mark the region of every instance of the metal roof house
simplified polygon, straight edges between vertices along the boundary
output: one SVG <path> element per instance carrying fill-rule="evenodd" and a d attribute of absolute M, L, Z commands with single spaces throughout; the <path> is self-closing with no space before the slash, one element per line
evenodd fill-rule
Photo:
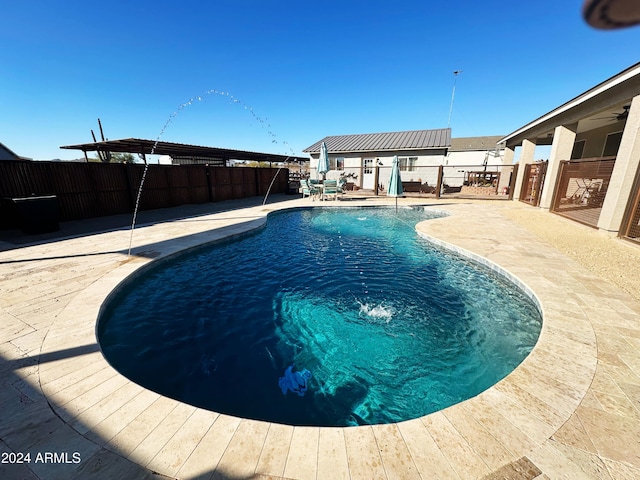
<path fill-rule="evenodd" d="M 350 176 L 359 188 L 374 189 L 377 175 L 379 185 L 388 184 L 392 159 L 396 154 L 399 158 L 402 179 L 405 183 L 413 181 L 435 185 L 437 177 L 436 166 L 453 164 L 482 166 L 490 158 L 492 163 L 502 164 L 501 148 L 497 148 L 496 143 L 501 137 L 472 137 L 451 139 L 451 128 L 440 129 L 330 136 L 325 137 L 304 150 L 311 158 L 311 173 L 316 170 L 322 141 L 327 145 L 331 169 L 326 178 L 337 178 L 340 174 Z"/>
<path fill-rule="evenodd" d="M 342 174 L 350 176 L 357 187 L 365 189 L 373 189 L 388 182 L 392 160 L 395 155 L 399 157 L 403 180 L 426 180 L 420 177 L 427 173 L 419 172 L 419 166 L 441 165 L 451 144 L 451 129 L 443 129 L 330 136 L 324 138 L 302 151 L 310 154 L 310 169 L 313 175 L 317 168 L 321 143 L 325 142 L 329 154 L 330 168 L 326 178 L 336 178 Z"/>
<path fill-rule="evenodd" d="M 500 140 L 506 144 L 505 161 L 513 163 L 515 148 L 520 147 L 519 166 L 513 199 L 524 201 L 596 228 L 607 233 L 640 240 L 640 63 L 637 63 L 516 130 Z M 534 161 L 535 145 L 551 145 L 550 159 L 543 170 Z"/>
<path fill-rule="evenodd" d="M 326 137 L 304 150 L 304 153 L 319 154 L 321 142 L 325 142 L 330 152 L 341 153 L 361 152 L 366 153 L 413 150 L 428 150 L 448 148 L 451 143 L 451 129 L 439 129 L 437 130 L 422 130 L 398 132 L 377 133 L 331 136 Z"/>

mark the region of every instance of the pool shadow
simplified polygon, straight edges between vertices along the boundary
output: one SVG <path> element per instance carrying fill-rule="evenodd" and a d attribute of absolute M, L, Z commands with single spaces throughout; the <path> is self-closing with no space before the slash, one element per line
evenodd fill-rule
<path fill-rule="evenodd" d="M 362 403 L 367 397 L 369 390 L 365 385 L 363 380 L 354 379 L 336 388 L 335 393 L 328 398 L 323 399 L 318 406 L 322 411 L 331 411 L 334 418 L 342 419 L 341 423 L 345 426 L 361 426 L 370 424 L 363 418 L 354 411 L 354 407 Z M 318 403 L 318 395 L 314 398 Z"/>
<path fill-rule="evenodd" d="M 130 231 L 133 217 L 132 213 L 61 222 L 59 231 L 37 234 L 27 234 L 18 229 L 0 229 L 0 251 L 6 251 L 35 245 L 39 245 L 111 231 Z M 136 229 L 160 223 L 189 220 L 198 222 L 198 218 L 216 213 L 222 213 L 261 205 L 264 200 L 262 196 L 236 200 L 199 204 L 192 204 L 175 207 L 142 211 L 137 214 Z M 269 195 L 266 205 L 270 205 L 292 200 L 293 196 L 282 194 Z"/>
<path fill-rule="evenodd" d="M 95 438 L 100 437 L 99 428 L 86 428 L 75 417 L 73 428 L 55 411 L 64 412 L 66 407 L 44 396 L 34 374 L 24 374 L 49 362 L 63 361 L 97 352 L 99 348 L 97 344 L 88 344 L 80 347 L 70 348 L 39 355 L 21 355 L 14 358 L 6 358 L 7 353 L 0 352 L 0 401 L 3 411 L 0 417 L 0 452 L 13 452 L 30 453 L 31 461 L 22 463 L 0 464 L 0 479 L 44 480 L 61 478 L 80 480 L 124 479 L 131 480 L 158 480 L 178 478 L 182 480 L 254 480 L 277 479 L 282 477 L 257 474 L 239 475 L 215 467 L 209 468 L 197 475 L 172 477 L 159 473 L 140 465 L 150 459 L 140 458 L 129 458 L 106 438 L 96 443 Z M 49 462 L 36 460 L 54 452 L 59 455 L 58 460 Z M 83 435 L 77 430 L 87 430 L 89 435 Z"/>

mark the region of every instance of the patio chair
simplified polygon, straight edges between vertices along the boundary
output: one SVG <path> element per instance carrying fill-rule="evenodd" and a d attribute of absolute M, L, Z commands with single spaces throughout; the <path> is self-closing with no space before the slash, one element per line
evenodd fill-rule
<path fill-rule="evenodd" d="M 338 196 L 338 188 L 337 181 L 335 180 L 325 180 L 324 182 L 323 193 L 323 197 L 326 198 L 329 196 L 333 195 L 334 199 L 337 200 Z"/>
<path fill-rule="evenodd" d="M 300 182 L 300 187 L 302 195 L 302 197 L 309 196 L 309 198 L 311 194 L 311 190 L 307 180 L 305 179 L 301 179 Z"/>
<path fill-rule="evenodd" d="M 305 196 L 312 198 L 312 201 L 319 194 L 319 190 L 316 186 L 310 185 L 308 180 L 305 179 L 300 181 L 301 188 L 302 192 L 302 198 L 305 198 Z"/>

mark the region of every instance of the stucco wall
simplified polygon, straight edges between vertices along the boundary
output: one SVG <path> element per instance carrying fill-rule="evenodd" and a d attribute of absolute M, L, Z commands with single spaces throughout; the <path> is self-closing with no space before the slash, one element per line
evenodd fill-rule
<path fill-rule="evenodd" d="M 402 181 L 419 181 L 435 184 L 437 177 L 437 166 L 443 164 L 445 160 L 445 150 L 422 150 L 418 151 L 376 152 L 345 154 L 335 154 L 329 153 L 330 160 L 339 157 L 344 157 L 344 170 L 330 170 L 325 177 L 329 179 L 337 179 L 343 171 L 357 175 L 357 180 L 350 180 L 360 187 L 367 188 L 362 167 L 364 159 L 370 158 L 374 160 L 372 168 L 378 160 L 382 164 L 379 169 L 379 183 L 386 186 L 389 182 L 391 167 L 394 155 L 401 157 L 417 157 L 415 170 L 401 172 Z M 315 177 L 318 161 L 318 156 L 314 154 L 311 159 L 310 165 L 311 169 L 311 176 Z"/>
<path fill-rule="evenodd" d="M 622 131 L 624 128 L 624 121 L 620 121 L 609 125 L 584 132 L 577 134 L 575 140 L 576 142 L 586 140 L 586 141 L 582 158 L 600 157 L 602 154 L 606 139 L 608 134 Z"/>
<path fill-rule="evenodd" d="M 407 150 L 390 152 L 380 151 L 375 152 L 338 154 L 328 153 L 331 160 L 337 157 L 344 157 L 344 169 L 329 171 L 325 177 L 329 179 L 337 179 L 342 172 L 355 175 L 356 179 L 349 180 L 361 188 L 373 188 L 376 162 L 380 162 L 378 182 L 383 186 L 388 185 L 393 157 L 417 157 L 414 169 L 401 171 L 401 177 L 403 181 L 417 181 L 433 186 L 437 185 L 438 165 L 453 166 L 461 166 L 461 169 L 445 169 L 446 183 L 451 186 L 461 186 L 465 177 L 464 171 L 477 170 L 482 167 L 486 157 L 488 166 L 503 166 L 504 149 L 500 151 L 500 156 L 494 156 L 492 149 L 487 159 L 486 150 L 450 151 L 446 155 L 444 150 L 422 150 L 416 151 Z M 373 158 L 372 174 L 365 174 L 363 168 L 364 159 Z M 311 176 L 315 178 L 318 161 L 318 155 L 314 153 L 311 157 Z"/>

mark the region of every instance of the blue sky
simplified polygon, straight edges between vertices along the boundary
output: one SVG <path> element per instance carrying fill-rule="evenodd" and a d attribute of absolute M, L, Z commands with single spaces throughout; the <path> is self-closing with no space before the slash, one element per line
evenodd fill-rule
<path fill-rule="evenodd" d="M 82 157 L 81 152 L 62 150 L 58 146 L 90 142 L 100 117 L 108 139 L 136 137 L 220 147 L 296 155 L 326 135 L 443 128 L 447 125 L 455 70 L 463 70 L 457 80 L 451 125 L 453 137 L 507 134 L 638 61 L 640 27 L 608 32 L 594 30 L 581 19 L 581 0 L 523 2 L 505 1 L 299 1 L 240 0 L 122 1 L 67 0 L 63 2 L 39 1 L 4 3 L 0 33 L 0 142 L 20 155 L 38 159 Z"/>

